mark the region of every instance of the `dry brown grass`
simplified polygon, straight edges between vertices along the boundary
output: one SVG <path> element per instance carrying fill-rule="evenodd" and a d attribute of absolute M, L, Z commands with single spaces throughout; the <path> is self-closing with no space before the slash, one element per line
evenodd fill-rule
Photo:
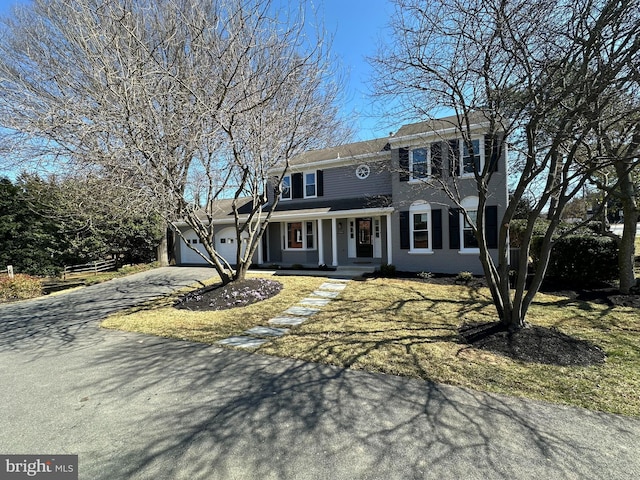
<path fill-rule="evenodd" d="M 255 326 L 266 325 L 267 321 L 298 301 L 302 295 L 307 295 L 325 280 L 317 277 L 269 277 L 283 283 L 283 290 L 273 298 L 249 306 L 220 311 L 200 312 L 176 309 L 171 306 L 177 297 L 177 295 L 108 317 L 101 325 L 105 328 L 118 329 L 200 342 L 211 343 L 226 337 L 238 334 L 247 329 Z M 219 279 L 215 278 L 203 283 L 209 285 L 214 283 Z M 255 276 L 250 274 L 247 279 Z"/>
<path fill-rule="evenodd" d="M 495 320 L 495 312 L 487 290 L 454 285 L 438 285 L 398 279 L 373 279 L 350 282 L 340 296 L 301 326 L 291 329 L 290 333 L 259 348 L 260 353 L 424 379 L 481 390 L 544 400 L 609 412 L 640 416 L 640 327 L 637 310 L 615 307 L 540 294 L 527 319 L 537 325 L 556 328 L 569 335 L 590 341 L 603 348 L 608 357 L 605 364 L 591 367 L 562 367 L 517 361 L 461 343 L 456 330 L 462 322 L 486 322 Z M 277 315 L 319 286 L 325 279 L 309 277 L 278 277 L 284 285 L 283 291 L 272 299 L 242 308 L 217 312 L 188 312 L 165 306 L 121 314 L 108 319 L 103 326 L 210 343 L 257 325 L 265 325 L 268 319 Z"/>

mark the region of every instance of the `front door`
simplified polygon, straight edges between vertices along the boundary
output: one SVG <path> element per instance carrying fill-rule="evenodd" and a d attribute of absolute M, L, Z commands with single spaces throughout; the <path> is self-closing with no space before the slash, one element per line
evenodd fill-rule
<path fill-rule="evenodd" d="M 372 230 L 372 218 L 358 218 L 356 221 L 357 232 L 356 243 L 356 253 L 357 257 L 366 257 L 370 258 L 373 257 Z"/>

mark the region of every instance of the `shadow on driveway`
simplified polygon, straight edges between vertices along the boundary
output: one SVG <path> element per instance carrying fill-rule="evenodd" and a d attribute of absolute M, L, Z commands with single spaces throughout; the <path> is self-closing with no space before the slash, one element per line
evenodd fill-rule
<path fill-rule="evenodd" d="M 117 478 L 355 479 L 460 478 L 630 478 L 640 473 L 636 440 L 640 432 L 640 422 L 631 419 L 515 399 L 385 375 L 377 375 L 180 342 L 155 341 L 141 336 L 139 341 L 95 357 L 91 369 L 113 368 L 119 374 L 87 382 L 82 390 L 99 392 L 98 398 L 118 399 L 124 407 L 120 428 L 136 425 L 125 450 L 104 461 Z"/>
<path fill-rule="evenodd" d="M 81 479 L 287 479 L 549 478 L 640 478 L 640 420 L 494 395 L 425 382 L 348 370 L 136 334 L 99 330 L 97 321 L 113 311 L 139 303 L 211 275 L 211 269 L 168 268 L 137 275 L 54 297 L 0 307 L 0 364 L 12 366 L 0 371 L 0 402 L 4 413 L 0 418 L 0 453 L 78 453 Z"/>
<path fill-rule="evenodd" d="M 168 267 L 148 271 L 71 291 L 32 300 L 0 305 L 0 349 L 38 350 L 41 355 L 54 354 L 64 349 L 85 347 L 101 340 L 97 322 L 112 313 L 160 297 L 180 288 L 211 277 L 215 276 L 215 270 L 208 268 L 188 268 Z"/>

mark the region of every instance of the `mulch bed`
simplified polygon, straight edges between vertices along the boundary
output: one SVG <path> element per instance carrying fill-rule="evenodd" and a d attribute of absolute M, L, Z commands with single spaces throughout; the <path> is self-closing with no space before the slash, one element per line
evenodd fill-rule
<path fill-rule="evenodd" d="M 196 311 L 212 311 L 223 310 L 250 305 L 254 303 L 268 299 L 278 294 L 284 286 L 279 282 L 267 279 L 246 279 L 233 282 L 224 286 L 218 284 L 213 286 L 203 288 L 189 293 L 180 298 L 174 305 L 175 308 Z"/>
<path fill-rule="evenodd" d="M 593 343 L 567 335 L 556 329 L 532 325 L 514 332 L 509 332 L 500 324 L 494 322 L 482 324 L 464 324 L 459 327 L 459 335 L 462 343 L 481 349 L 493 352 L 519 361 L 564 366 L 586 366 L 602 364 L 606 359 L 606 355 L 602 349 Z M 615 288 L 609 285 L 602 285 L 589 289 L 571 289 L 556 285 L 548 284 L 543 286 L 541 292 L 583 301 L 598 303 L 610 306 L 620 306 L 640 309 L 640 294 L 623 295 Z M 415 273 L 399 272 L 397 277 L 425 283 L 444 285 L 459 285 L 469 288 L 487 287 L 484 277 L 474 277 L 470 282 L 462 283 L 455 276 L 434 274 L 426 278 L 418 278 Z"/>
<path fill-rule="evenodd" d="M 537 326 L 530 326 L 514 332 L 504 331 L 496 322 L 486 324 L 465 324 L 460 327 L 459 332 L 462 341 L 476 348 L 497 353 L 518 361 L 547 364 L 561 366 L 590 366 L 604 363 L 606 359 L 604 351 L 596 345 L 590 342 L 569 336 L 556 329 Z"/>
<path fill-rule="evenodd" d="M 556 329 L 537 326 L 529 326 L 515 332 L 509 332 L 497 323 L 463 324 L 458 331 L 462 342 L 471 346 L 503 355 L 519 361 L 565 366 L 587 366 L 601 364 L 606 360 L 606 355 L 598 346 L 586 341 L 569 336 Z M 217 285 L 200 289 L 183 296 L 174 304 L 174 308 L 197 311 L 207 311 L 222 310 L 249 305 L 273 297 L 281 291 L 282 283 L 267 279 L 246 279 L 223 286 Z M 608 287 L 579 290 L 561 289 L 554 290 L 544 289 L 544 292 L 573 299 L 617 306 L 640 308 L 640 295 L 620 295 L 616 289 Z M 475 288 L 487 285 L 482 277 L 475 277 L 469 282 L 461 284 L 453 275 L 434 275 L 429 278 L 416 278 L 415 274 L 402 276 L 423 283 L 458 285 Z"/>

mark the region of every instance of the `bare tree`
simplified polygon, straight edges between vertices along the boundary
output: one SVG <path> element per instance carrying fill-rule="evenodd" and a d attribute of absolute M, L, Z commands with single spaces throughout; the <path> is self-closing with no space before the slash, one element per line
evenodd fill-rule
<path fill-rule="evenodd" d="M 605 166 L 604 162 L 585 161 L 584 153 L 600 127 L 635 111 L 606 108 L 616 102 L 620 92 L 632 92 L 638 83 L 640 39 L 640 9 L 636 0 L 563 2 L 547 0 L 537 2 L 493 0 L 438 0 L 427 3 L 416 0 L 396 0 L 396 14 L 392 21 L 392 43 L 372 60 L 377 69 L 376 87 L 380 95 L 398 98 L 412 116 L 428 116 L 439 107 L 455 112 L 458 121 L 454 124 L 473 158 L 479 154 L 471 141 L 471 126 L 482 121 L 486 126 L 491 149 L 504 152 L 506 139 L 511 143 L 512 194 L 500 223 L 497 256 L 490 255 L 483 216 L 494 174 L 489 161 L 481 171 L 474 164 L 474 180 L 479 199 L 477 219 L 466 217 L 476 233 L 480 249 L 480 258 L 502 326 L 513 330 L 525 327 L 527 311 L 543 280 L 563 208 L 595 171 Z M 525 197 L 536 199 L 528 216 L 514 288 L 510 288 L 508 231 L 518 204 Z M 527 263 L 536 219 L 547 209 L 550 222 L 542 242 L 539 265 L 531 281 L 527 284 Z M 461 208 L 457 178 L 431 181 L 431 187 L 442 188 Z M 615 116 L 603 122 L 608 113 Z"/>
<path fill-rule="evenodd" d="M 0 122 L 14 137 L 25 155 L 63 162 L 98 165 L 114 179 L 125 177 L 133 195 L 140 196 L 182 235 L 177 223 L 182 221 L 195 231 L 207 253 L 200 255 L 216 269 L 224 283 L 244 276 L 270 215 L 262 210 L 266 200 L 267 176 L 276 166 L 282 176 L 286 171 L 290 157 L 305 149 L 330 142 L 340 126 L 335 105 L 340 85 L 332 80 L 332 64 L 321 31 L 315 39 L 306 36 L 304 11 L 280 10 L 272 0 L 77 0 L 39 0 L 14 12 L 14 18 L 6 19 L 0 51 Z M 233 197 L 238 240 L 237 259 L 225 259 L 214 249 L 215 200 Z M 237 208 L 248 195 L 252 201 L 249 215 L 242 215 Z"/>
<path fill-rule="evenodd" d="M 619 240 L 619 290 L 627 295 L 636 284 L 635 273 L 635 241 L 638 221 L 640 217 L 640 210 L 637 199 L 637 185 L 638 167 L 640 163 L 640 109 L 636 102 L 634 115 L 633 108 L 625 108 L 625 115 L 619 117 L 613 116 L 613 124 L 601 124 L 598 128 L 598 133 L 591 157 L 610 166 L 593 176 L 592 181 L 605 195 L 602 203 L 604 207 L 609 199 L 616 199 L 622 207 L 623 221 L 623 230 Z M 633 107 L 633 101 L 628 95 L 621 95 L 615 107 L 626 106 Z"/>

